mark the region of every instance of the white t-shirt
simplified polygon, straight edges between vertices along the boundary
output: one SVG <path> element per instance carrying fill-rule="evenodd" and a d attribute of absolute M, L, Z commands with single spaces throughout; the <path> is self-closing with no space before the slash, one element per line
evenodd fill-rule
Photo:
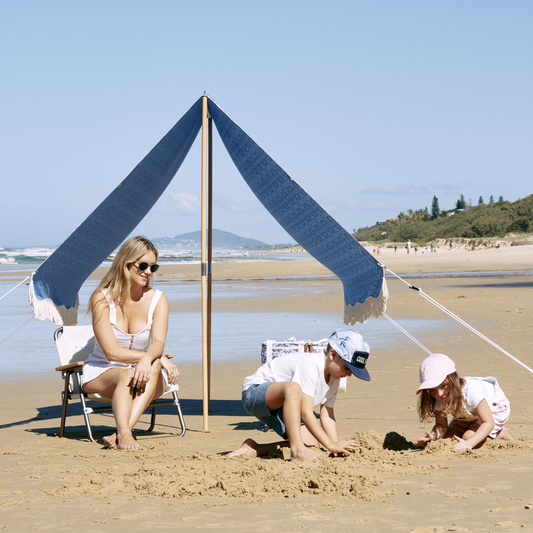
<path fill-rule="evenodd" d="M 464 419 L 474 419 L 478 418 L 476 410 L 480 402 L 485 398 L 491 410 L 497 407 L 498 403 L 506 398 L 498 383 L 497 379 L 493 377 L 463 377 L 466 382 L 462 392 L 464 407 L 462 412 L 454 417 Z M 442 404 L 436 401 L 435 410 L 442 410 Z"/>
<path fill-rule="evenodd" d="M 269 382 L 296 382 L 301 386 L 303 393 L 313 398 L 313 406 L 322 405 L 333 408 L 337 394 L 340 380 L 331 378 L 329 384 L 325 382 L 324 369 L 325 363 L 324 354 L 316 353 L 309 353 L 303 354 L 286 354 L 278 357 L 260 367 L 255 373 L 244 380 L 243 391 L 247 390 L 251 385 Z"/>

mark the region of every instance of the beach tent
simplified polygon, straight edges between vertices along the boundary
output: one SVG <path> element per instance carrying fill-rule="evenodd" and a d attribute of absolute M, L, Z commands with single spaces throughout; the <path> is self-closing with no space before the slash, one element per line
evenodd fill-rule
<path fill-rule="evenodd" d="M 172 180 L 188 153 L 198 133 L 202 128 L 202 263 L 201 267 L 203 315 L 207 315 L 206 291 L 208 277 L 211 269 L 205 255 L 206 245 L 206 208 L 208 163 L 208 125 L 213 121 L 226 149 L 246 183 L 268 211 L 296 242 L 340 279 L 344 289 L 344 323 L 353 324 L 384 314 L 388 295 L 383 266 L 369 253 L 312 198 L 208 96 L 201 96 L 176 124 L 134 169 L 33 274 L 30 284 L 30 300 L 36 318 L 40 320 L 49 319 L 59 325 L 77 324 L 78 291 L 88 277 L 128 236 L 150 210 Z M 204 347 L 204 429 L 206 429 L 206 400 L 208 396 L 206 343 L 207 327 L 203 325 Z"/>
<path fill-rule="evenodd" d="M 315 201 L 210 98 L 205 95 L 200 97 L 168 133 L 94 211 L 32 275 L 30 286 L 30 300 L 37 320 L 50 319 L 60 326 L 77 324 L 78 291 L 88 277 L 129 235 L 157 201 L 181 166 L 201 128 L 202 132 L 202 249 L 201 270 L 202 292 L 202 339 L 204 431 L 207 431 L 209 396 L 210 354 L 209 297 L 211 269 L 207 225 L 208 205 L 212 200 L 211 186 L 212 126 L 213 121 L 225 146 L 240 173 L 259 200 L 284 229 L 308 252 L 336 275 L 344 285 L 344 323 L 352 325 L 372 317 L 384 317 L 428 353 L 432 353 L 385 313 L 388 294 L 384 274 L 385 269 L 431 303 L 532 373 L 532 369 L 507 352 L 422 291 L 399 277 L 374 258 Z"/>

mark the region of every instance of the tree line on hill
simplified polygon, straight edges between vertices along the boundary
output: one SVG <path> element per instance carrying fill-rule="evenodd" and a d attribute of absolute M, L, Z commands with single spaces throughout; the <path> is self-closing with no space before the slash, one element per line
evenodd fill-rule
<path fill-rule="evenodd" d="M 467 203 L 463 195 L 457 200 L 455 209 L 442 212 L 439 207 L 438 198 L 434 195 L 430 213 L 427 208 L 415 210 L 409 209 L 406 213 L 402 212 L 394 219 L 378 222 L 373 226 L 354 230 L 353 235 L 358 241 L 374 241 L 404 242 L 410 239 L 414 241 L 428 241 L 439 238 L 460 238 L 503 237 L 509 233 L 528 233 L 533 232 L 533 194 L 514 202 L 504 201 L 501 196 L 496 203 L 491 195 L 488 205 L 484 203 L 481 196 L 478 201 L 478 205 L 473 206 L 471 200 Z"/>

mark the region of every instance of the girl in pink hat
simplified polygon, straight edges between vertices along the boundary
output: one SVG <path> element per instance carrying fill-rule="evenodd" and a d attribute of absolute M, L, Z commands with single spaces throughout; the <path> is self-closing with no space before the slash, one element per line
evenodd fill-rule
<path fill-rule="evenodd" d="M 412 444 L 422 446 L 433 440 L 444 438 L 454 438 L 457 442 L 451 450 L 456 452 L 466 449 L 471 449 L 489 440 L 496 439 L 513 440 L 504 426 L 510 416 L 510 405 L 508 400 L 494 377 L 461 377 L 457 374 L 454 362 L 445 354 L 432 354 L 422 362 L 419 372 L 421 384 L 417 391 L 419 395 L 418 412 L 421 421 L 425 422 L 431 418 L 435 418 L 435 425 L 431 431 Z M 448 414 L 453 416 L 452 422 L 448 426 Z"/>

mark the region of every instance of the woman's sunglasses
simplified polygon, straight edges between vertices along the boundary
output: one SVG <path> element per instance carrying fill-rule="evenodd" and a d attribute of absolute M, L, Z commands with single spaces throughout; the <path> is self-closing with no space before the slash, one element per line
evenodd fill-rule
<path fill-rule="evenodd" d="M 144 271 L 149 268 L 152 273 L 154 273 L 158 270 L 159 266 L 158 264 L 154 264 L 150 265 L 148 263 L 144 262 L 138 264 L 136 263 L 135 263 L 138 268 L 140 271 Z"/>

